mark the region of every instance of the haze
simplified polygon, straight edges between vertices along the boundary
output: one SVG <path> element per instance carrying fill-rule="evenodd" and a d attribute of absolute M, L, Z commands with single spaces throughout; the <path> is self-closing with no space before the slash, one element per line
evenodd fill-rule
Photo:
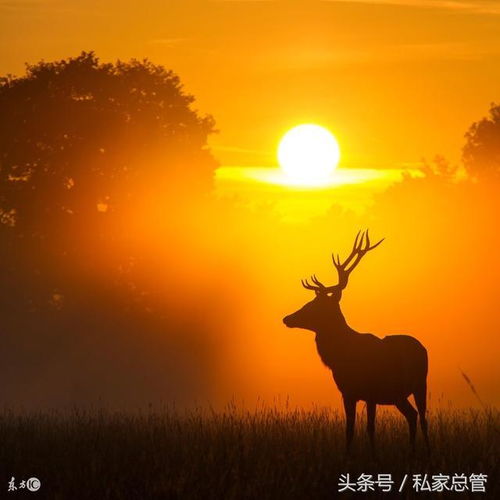
<path fill-rule="evenodd" d="M 500 65 L 499 10 L 496 2 L 366 1 L 113 1 L 80 0 L 0 1 L 0 74 L 23 74 L 25 62 L 60 60 L 91 49 L 104 61 L 147 58 L 176 72 L 201 113 L 213 113 L 219 133 L 210 137 L 210 146 L 220 166 L 213 184 L 200 196 L 195 169 L 174 170 L 159 182 L 156 174 L 162 172 L 161 155 L 150 152 L 136 194 L 136 201 L 108 229 L 112 237 L 96 249 L 89 225 L 74 228 L 82 261 L 61 270 L 75 279 L 75 291 L 85 290 L 96 301 L 107 294 L 108 272 L 131 249 L 141 258 L 129 263 L 138 290 L 154 291 L 148 322 L 124 320 L 113 301 L 101 317 L 62 310 L 61 330 L 47 333 L 10 329 L 10 320 L 22 324 L 24 318 L 5 319 L 2 387 L 4 403 L 38 407 L 89 403 L 133 407 L 153 402 L 224 405 L 231 397 L 249 402 L 289 397 L 296 404 L 338 405 L 340 397 L 316 353 L 312 333 L 286 330 L 281 319 L 312 298 L 299 281 L 314 273 L 328 285 L 336 281 L 329 253 L 347 254 L 357 230 L 369 227 L 375 238 L 387 238 L 355 271 L 341 305 L 351 327 L 376 334 L 407 333 L 418 337 L 430 351 L 430 404 L 482 405 L 464 381 L 461 370 L 472 379 L 484 404 L 498 404 L 499 291 L 498 183 L 466 181 L 461 165 L 449 175 L 430 170 L 410 178 L 401 172 L 422 167 L 422 161 L 440 153 L 458 166 L 465 133 L 471 123 L 486 115 L 491 101 L 498 100 Z M 343 169 L 390 171 L 385 182 L 364 183 L 338 191 L 300 191 L 266 182 L 235 183 L 229 166 L 258 168 L 276 166 L 276 146 L 285 132 L 299 123 L 317 123 L 331 130 L 341 145 Z M 110 326 L 109 333 L 94 328 L 94 320 Z"/>

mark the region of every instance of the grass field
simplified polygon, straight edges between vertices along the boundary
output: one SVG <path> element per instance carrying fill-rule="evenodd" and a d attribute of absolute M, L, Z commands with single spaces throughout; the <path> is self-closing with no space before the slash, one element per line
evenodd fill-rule
<path fill-rule="evenodd" d="M 488 473 L 486 494 L 474 494 L 474 497 L 500 498 L 498 432 L 500 419 L 498 410 L 478 411 L 445 410 L 430 412 L 430 427 L 433 450 L 431 457 L 427 458 L 420 438 L 414 458 L 408 453 L 406 424 L 401 416 L 388 411 L 380 412 L 377 422 L 378 459 L 372 459 L 364 429 L 364 414 L 360 410 L 354 447 L 349 458 L 344 455 L 344 422 L 342 414 L 326 410 L 283 410 L 270 408 L 247 412 L 232 407 L 223 412 L 197 411 L 149 411 L 132 414 L 116 413 L 105 411 L 85 412 L 76 410 L 66 413 L 15 414 L 7 411 L 0 415 L 1 469 L 0 498 L 101 499 L 220 499 L 273 498 L 298 499 L 349 498 L 351 493 L 337 493 L 340 474 L 350 472 L 355 478 L 359 474 L 392 473 L 396 483 L 406 473 L 466 473 Z M 20 490 L 8 492 L 8 483 L 13 475 L 16 482 L 36 476 L 43 485 L 37 493 Z M 440 494 L 414 493 L 410 486 L 400 498 L 444 498 Z M 471 493 L 444 493 L 453 498 L 470 498 Z M 358 499 L 380 495 L 356 493 Z"/>

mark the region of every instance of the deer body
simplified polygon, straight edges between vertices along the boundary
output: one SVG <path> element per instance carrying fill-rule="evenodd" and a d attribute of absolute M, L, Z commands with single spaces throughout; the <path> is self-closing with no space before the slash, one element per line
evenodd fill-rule
<path fill-rule="evenodd" d="M 427 374 L 427 353 L 424 347 L 414 338 L 406 335 L 392 335 L 381 339 L 371 334 L 358 333 L 354 332 L 337 335 L 329 333 L 316 333 L 316 342 L 318 353 L 323 362 L 331 371 L 336 384 L 340 392 L 347 397 L 358 400 L 380 404 L 395 404 L 402 399 L 406 398 L 421 389 Z"/>
<path fill-rule="evenodd" d="M 318 354 L 323 362 L 331 371 L 336 384 L 342 394 L 346 416 L 346 435 L 348 449 L 353 438 L 356 402 L 364 400 L 367 404 L 367 427 L 372 448 L 374 441 L 376 404 L 395 405 L 407 419 L 409 425 L 411 446 L 414 447 L 416 430 L 417 412 L 407 398 L 413 394 L 417 406 L 422 430 L 428 448 L 426 412 L 426 380 L 428 368 L 427 350 L 416 338 L 406 335 L 392 335 L 381 338 L 369 333 L 359 333 L 348 326 L 340 308 L 340 300 L 343 290 L 347 285 L 349 274 L 367 252 L 380 244 L 382 240 L 371 247 L 367 230 L 364 234 L 358 233 L 350 256 L 342 264 L 338 256 L 333 261 L 339 275 L 339 285 L 326 287 L 313 276 L 314 286 L 303 280 L 303 287 L 315 291 L 316 297 L 294 313 L 284 317 L 284 324 L 291 328 L 303 328 L 314 332 Z"/>

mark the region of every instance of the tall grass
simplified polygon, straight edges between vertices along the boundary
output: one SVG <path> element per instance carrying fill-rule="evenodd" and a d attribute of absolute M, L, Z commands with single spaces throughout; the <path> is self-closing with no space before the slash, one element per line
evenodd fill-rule
<path fill-rule="evenodd" d="M 184 412 L 171 409 L 158 412 L 153 410 L 132 414 L 100 410 L 17 414 L 7 411 L 0 415 L 0 498 L 14 498 L 20 492 L 7 493 L 8 480 L 13 476 L 18 480 L 36 476 L 42 481 L 42 487 L 36 494 L 38 498 L 63 499 L 134 499 L 177 498 L 181 499 L 302 498 L 308 499 L 348 497 L 337 493 L 339 474 L 344 473 L 391 473 L 397 477 L 407 473 L 485 473 L 489 475 L 486 498 L 500 498 L 498 479 L 498 445 L 499 411 L 491 409 L 477 411 L 442 410 L 429 413 L 433 452 L 430 457 L 426 455 L 421 438 L 414 457 L 408 453 L 407 427 L 402 417 L 389 411 L 380 411 L 377 420 L 377 459 L 371 456 L 364 430 L 365 420 L 363 412 L 359 414 L 354 450 L 348 459 L 344 452 L 344 421 L 342 413 L 324 409 L 307 410 L 263 406 L 250 412 L 231 406 L 223 411 L 192 410 Z M 457 498 L 467 498 L 467 494 L 454 493 Z M 416 498 L 426 497 L 421 492 Z"/>

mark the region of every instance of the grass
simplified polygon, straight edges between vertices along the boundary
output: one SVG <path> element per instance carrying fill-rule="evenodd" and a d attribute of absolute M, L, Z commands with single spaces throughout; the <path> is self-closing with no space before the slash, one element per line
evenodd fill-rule
<path fill-rule="evenodd" d="M 498 435 L 499 414 L 498 410 L 464 411 L 441 410 L 429 413 L 433 452 L 430 458 L 425 455 L 421 438 L 414 458 L 408 454 L 406 423 L 400 415 L 387 411 L 380 412 L 377 421 L 378 459 L 372 459 L 364 429 L 364 413 L 358 418 L 355 445 L 350 459 L 344 455 L 344 422 L 342 413 L 326 410 L 285 410 L 267 407 L 249 413 L 230 406 L 226 411 L 153 411 L 131 414 L 109 412 L 101 410 L 90 412 L 76 410 L 66 413 L 35 413 L 17 414 L 7 411 L 0 415 L 0 498 L 22 498 L 22 492 L 7 493 L 8 481 L 12 475 L 18 480 L 36 476 L 42 481 L 42 488 L 36 493 L 25 493 L 28 498 L 72 499 L 236 499 L 257 498 L 318 499 L 350 496 L 337 493 L 339 474 L 349 472 L 357 477 L 359 473 L 392 473 L 396 479 L 407 473 L 485 473 L 489 476 L 485 498 L 500 498 Z M 468 498 L 467 494 L 452 493 L 453 498 Z M 410 490 L 400 498 L 411 498 Z M 426 498 L 421 492 L 414 498 Z"/>

